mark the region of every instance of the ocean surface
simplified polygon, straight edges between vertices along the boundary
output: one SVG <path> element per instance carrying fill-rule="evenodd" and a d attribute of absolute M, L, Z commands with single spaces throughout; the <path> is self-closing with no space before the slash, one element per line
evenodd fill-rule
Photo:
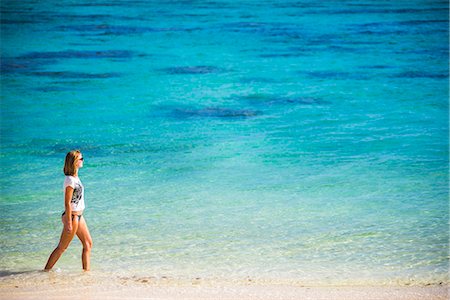
<path fill-rule="evenodd" d="M 0 280 L 17 276 L 24 280 L 42 280 L 41 270 L 58 241 L 62 229 L 64 158 L 69 149 L 80 149 L 86 159 L 79 175 L 86 188 L 86 219 L 94 242 L 91 265 L 93 276 L 184 278 L 287 280 L 308 284 L 423 284 L 448 282 L 449 252 L 449 160 L 448 101 L 449 91 L 448 36 L 449 16 L 448 1 L 355 1 L 260 0 L 244 1 L 126 1 L 122 0 L 40 1 L 2 0 L 1 5 L 1 37 Z M 56 276 L 78 277 L 81 272 L 81 244 L 76 238 L 55 267 Z"/>

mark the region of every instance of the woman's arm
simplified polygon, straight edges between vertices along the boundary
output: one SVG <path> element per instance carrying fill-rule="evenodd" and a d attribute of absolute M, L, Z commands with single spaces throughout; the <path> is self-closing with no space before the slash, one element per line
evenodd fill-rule
<path fill-rule="evenodd" d="M 72 216 L 71 201 L 73 194 L 74 189 L 70 186 L 67 186 L 65 190 L 65 214 L 66 220 L 65 224 L 67 224 L 66 230 L 69 232 L 73 231 L 72 230 Z"/>

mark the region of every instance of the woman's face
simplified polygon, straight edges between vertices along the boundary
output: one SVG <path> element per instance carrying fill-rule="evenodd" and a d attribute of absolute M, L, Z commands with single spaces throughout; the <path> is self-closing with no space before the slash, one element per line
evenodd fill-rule
<path fill-rule="evenodd" d="M 82 154 L 80 153 L 77 159 L 76 167 L 78 168 L 82 168 L 83 167 L 83 163 L 84 159 Z"/>

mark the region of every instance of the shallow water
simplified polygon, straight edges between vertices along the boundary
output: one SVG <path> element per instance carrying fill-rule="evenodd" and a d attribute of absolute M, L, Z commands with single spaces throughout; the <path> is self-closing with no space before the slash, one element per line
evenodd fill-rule
<path fill-rule="evenodd" d="M 94 242 L 91 267 L 99 272 L 115 272 L 120 276 L 148 276 L 289 279 L 302 282 L 438 283 L 448 279 L 448 3 L 441 1 L 329 1 L 318 3 L 306 1 L 208 1 L 61 1 L 56 5 L 40 1 L 2 1 L 2 38 L 1 167 L 0 269 L 4 274 L 41 269 L 58 241 L 61 228 L 63 161 L 66 152 L 76 147 L 83 151 L 86 166 L 79 172 L 86 189 L 86 217 Z M 57 264 L 64 272 L 77 272 L 81 267 L 79 241 L 75 241 Z"/>

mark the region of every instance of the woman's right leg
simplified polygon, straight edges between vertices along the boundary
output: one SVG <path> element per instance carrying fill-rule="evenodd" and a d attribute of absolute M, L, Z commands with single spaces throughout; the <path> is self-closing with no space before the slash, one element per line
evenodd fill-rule
<path fill-rule="evenodd" d="M 51 254 L 45 267 L 46 271 L 50 270 L 55 264 L 69 245 L 77 231 L 78 227 L 78 217 L 73 217 L 72 220 L 72 230 L 71 232 L 67 232 L 65 228 L 67 226 L 63 226 L 63 229 L 61 234 L 60 241 L 58 245 Z M 63 224 L 66 217 L 64 215 L 63 220 Z"/>

